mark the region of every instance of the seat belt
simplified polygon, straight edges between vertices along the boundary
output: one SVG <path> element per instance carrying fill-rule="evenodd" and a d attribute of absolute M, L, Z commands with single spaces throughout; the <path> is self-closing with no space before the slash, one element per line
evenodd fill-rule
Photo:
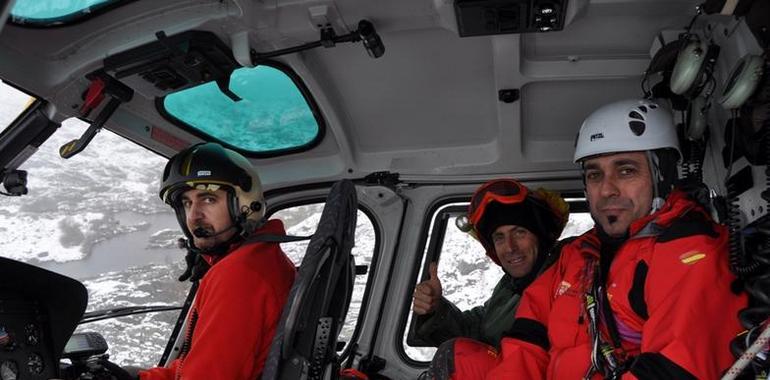
<path fill-rule="evenodd" d="M 258 234 L 256 235 L 252 235 L 245 239 L 244 243 L 260 242 L 275 243 L 297 242 L 298 241 L 310 240 L 314 235 L 304 236 L 281 235 L 271 234 Z"/>

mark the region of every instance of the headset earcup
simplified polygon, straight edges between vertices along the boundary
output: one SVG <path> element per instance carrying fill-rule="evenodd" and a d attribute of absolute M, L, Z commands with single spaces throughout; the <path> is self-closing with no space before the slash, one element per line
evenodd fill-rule
<path fill-rule="evenodd" d="M 651 60 L 647 71 L 649 74 L 668 71 L 672 70 L 676 63 L 678 54 L 686 44 L 688 40 L 678 39 L 666 44 L 657 51 Z"/>
<path fill-rule="evenodd" d="M 700 78 L 706 60 L 707 52 L 707 46 L 699 40 L 691 40 L 679 52 L 671 77 L 670 87 L 672 92 L 679 95 L 687 93 Z"/>
<path fill-rule="evenodd" d="M 759 83 L 762 78 L 765 64 L 764 60 L 761 56 L 753 55 L 746 55 L 737 62 L 729 77 L 728 81 L 725 85 L 722 95 L 718 101 L 724 108 L 729 110 L 741 107 L 751 96 L 756 89 Z"/>

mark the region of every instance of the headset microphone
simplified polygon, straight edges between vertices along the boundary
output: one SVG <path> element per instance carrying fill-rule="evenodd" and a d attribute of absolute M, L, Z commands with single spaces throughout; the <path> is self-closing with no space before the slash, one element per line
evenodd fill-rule
<path fill-rule="evenodd" d="M 202 227 L 198 227 L 193 230 L 192 233 L 195 237 L 200 238 L 213 238 L 229 231 L 236 228 L 235 225 L 231 225 L 231 226 L 218 232 L 214 233 L 213 233 L 206 229 Z"/>

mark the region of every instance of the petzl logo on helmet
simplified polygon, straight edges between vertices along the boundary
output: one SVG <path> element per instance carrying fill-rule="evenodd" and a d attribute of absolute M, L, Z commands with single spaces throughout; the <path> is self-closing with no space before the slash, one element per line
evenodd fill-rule
<path fill-rule="evenodd" d="M 597 139 L 603 139 L 604 137 L 603 133 L 595 133 L 597 134 L 592 134 L 590 137 L 590 141 L 593 141 Z"/>
<path fill-rule="evenodd" d="M 211 174 L 212 174 L 210 170 L 199 170 L 196 175 L 199 177 L 207 176 L 211 176 Z"/>

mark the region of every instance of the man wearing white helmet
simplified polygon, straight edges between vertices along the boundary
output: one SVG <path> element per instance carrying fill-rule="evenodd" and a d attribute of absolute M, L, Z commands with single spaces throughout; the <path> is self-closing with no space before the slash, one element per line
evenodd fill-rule
<path fill-rule="evenodd" d="M 729 342 L 742 330 L 735 316 L 747 303 L 746 296 L 731 293 L 731 284 L 735 278 L 728 269 L 727 229 L 713 221 L 706 210 L 674 187 L 679 150 L 671 113 L 650 100 L 626 100 L 602 106 L 585 120 L 577 137 L 574 161 L 582 166 L 587 200 L 596 226 L 563 247 L 559 261 L 527 288 L 518 308 L 514 324 L 502 341 L 502 353 L 493 359 L 498 364 L 484 376 L 488 379 L 617 379 L 717 379 L 734 361 Z"/>
<path fill-rule="evenodd" d="M 278 321 L 295 276 L 295 267 L 276 243 L 259 242 L 256 235 L 286 235 L 280 220 L 264 220 L 265 204 L 258 175 L 249 161 L 238 153 L 214 143 L 204 143 L 187 148 L 171 158 L 164 171 L 160 193 L 160 198 L 174 209 L 181 228 L 187 238 L 188 258 L 188 269 L 179 279 L 200 282 L 191 311 L 184 343 L 180 357 L 167 366 L 138 371 L 141 380 L 201 379 L 255 379 L 260 377 Z"/>

